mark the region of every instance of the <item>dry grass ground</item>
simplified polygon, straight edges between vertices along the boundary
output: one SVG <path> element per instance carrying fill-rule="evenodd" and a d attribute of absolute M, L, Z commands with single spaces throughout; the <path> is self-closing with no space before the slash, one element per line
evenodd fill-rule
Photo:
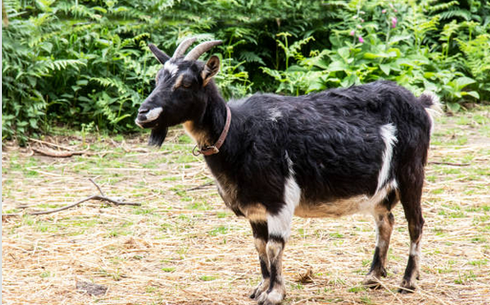
<path fill-rule="evenodd" d="M 142 202 L 142 207 L 119 206 L 114 207 L 95 201 L 84 203 L 78 207 L 50 215 L 5 218 L 2 222 L 3 246 L 2 292 L 4 304 L 255 304 L 247 298 L 249 292 L 260 280 L 258 263 L 248 222 L 235 216 L 227 210 L 211 184 L 212 179 L 201 158 L 191 155 L 192 145 L 181 129 L 174 129 L 161 150 L 149 150 L 141 138 L 125 139 L 121 137 L 91 137 L 85 141 L 83 135 L 57 136 L 44 140 L 81 150 L 90 144 L 89 154 L 64 159 L 47 157 L 7 144 L 2 154 L 3 213 L 43 210 L 66 205 L 98 192 L 87 178 L 94 178 L 109 197 L 123 197 L 127 200 Z M 375 230 L 371 216 L 359 215 L 337 219 L 294 219 L 292 238 L 286 248 L 284 260 L 285 276 L 288 294 L 284 304 L 490 304 L 490 107 L 485 107 L 454 117 L 441 117 L 434 137 L 430 160 L 442 164 L 428 164 L 423 203 L 426 222 L 423 241 L 422 277 L 419 283 L 420 289 L 414 294 L 402 295 L 395 292 L 403 274 L 409 250 L 408 233 L 400 204 L 395 209 L 396 225 L 389 254 L 388 276 L 379 290 L 364 289 L 360 284 L 369 267 L 374 249 Z M 109 287 L 105 294 L 93 297 L 76 289 L 78 282 L 90 282 Z M 301 277 L 311 269 L 311 281 L 302 282 Z"/>

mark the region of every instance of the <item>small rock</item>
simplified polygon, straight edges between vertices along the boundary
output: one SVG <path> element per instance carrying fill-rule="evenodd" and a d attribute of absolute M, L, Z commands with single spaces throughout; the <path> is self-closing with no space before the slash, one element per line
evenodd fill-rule
<path fill-rule="evenodd" d="M 76 287 L 79 292 L 86 293 L 90 295 L 97 296 L 104 295 L 109 287 L 88 282 L 78 281 L 76 283 Z"/>

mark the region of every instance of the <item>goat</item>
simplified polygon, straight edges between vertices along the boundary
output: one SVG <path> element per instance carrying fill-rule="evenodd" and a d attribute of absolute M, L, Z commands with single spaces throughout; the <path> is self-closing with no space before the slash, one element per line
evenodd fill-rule
<path fill-rule="evenodd" d="M 284 299 L 286 291 L 282 274 L 282 253 L 290 234 L 293 215 L 304 217 L 337 217 L 362 212 L 373 214 L 377 228 L 376 246 L 371 267 L 363 283 L 373 288 L 380 285 L 379 279 L 386 276 L 386 259 L 394 221 L 392 209 L 400 200 L 408 223 L 411 244 L 408 261 L 401 285 L 401 292 L 414 290 L 419 273 L 420 244 L 424 222 L 421 206 L 421 197 L 433 118 L 430 111 L 437 109 L 439 102 L 434 94 L 422 94 L 418 99 L 406 89 L 388 81 L 378 81 L 373 83 L 294 97 L 271 94 L 255 94 L 247 98 L 227 103 L 221 96 L 213 78 L 219 71 L 220 59 L 212 55 L 207 62 L 198 61 L 198 57 L 222 42 L 210 41 L 201 43 L 184 57 L 184 52 L 196 39 L 190 38 L 181 43 L 171 58 L 152 44 L 148 46 L 163 67 L 156 75 L 156 87 L 141 106 L 135 122 L 142 128 L 152 128 L 149 145 L 162 146 L 168 127 L 183 123 L 185 129 L 197 142 L 195 154 L 202 154 L 216 181 L 218 191 L 226 205 L 237 215 L 246 217 L 251 225 L 263 280 L 249 296 L 260 304 L 278 304 Z"/>

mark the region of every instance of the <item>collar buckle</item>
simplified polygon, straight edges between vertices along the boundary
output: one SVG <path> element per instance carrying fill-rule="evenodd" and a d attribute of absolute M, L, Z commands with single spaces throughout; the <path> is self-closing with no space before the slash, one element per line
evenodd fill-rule
<path fill-rule="evenodd" d="M 194 156 L 198 156 L 201 154 L 207 156 L 219 153 L 219 149 L 215 146 L 207 146 L 199 149 L 197 145 L 193 148 L 192 153 Z"/>
<path fill-rule="evenodd" d="M 199 156 L 201 154 L 205 156 L 208 156 L 219 153 L 219 149 L 222 145 L 225 140 L 228 133 L 231 121 L 231 112 L 230 108 L 226 105 L 227 113 L 226 122 L 222 132 L 218 140 L 215 144 L 211 146 L 207 146 L 199 148 L 197 144 L 193 149 L 191 153 L 195 156 Z"/>

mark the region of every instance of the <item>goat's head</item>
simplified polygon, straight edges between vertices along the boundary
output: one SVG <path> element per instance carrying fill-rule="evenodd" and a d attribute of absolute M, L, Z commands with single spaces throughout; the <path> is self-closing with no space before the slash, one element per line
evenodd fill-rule
<path fill-rule="evenodd" d="M 180 44 L 171 58 L 151 43 L 148 47 L 163 66 L 156 75 L 156 87 L 140 107 L 135 123 L 142 128 L 153 128 L 149 140 L 149 145 L 161 146 L 167 134 L 168 127 L 192 120 L 199 120 L 207 105 L 206 92 L 206 87 L 213 77 L 219 70 L 220 62 L 218 56 L 213 56 L 205 63 L 197 60 L 201 55 L 216 45 L 221 44 L 221 41 L 210 41 L 201 43 L 193 49 L 184 57 L 184 53 L 196 39 L 191 37 Z"/>

